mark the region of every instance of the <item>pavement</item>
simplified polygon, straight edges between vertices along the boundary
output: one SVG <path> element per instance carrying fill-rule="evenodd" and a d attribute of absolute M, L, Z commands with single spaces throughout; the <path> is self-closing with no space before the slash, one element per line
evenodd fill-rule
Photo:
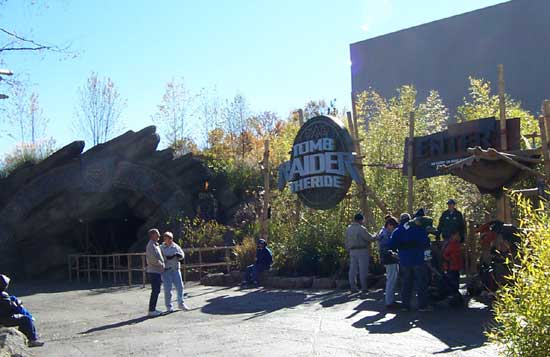
<path fill-rule="evenodd" d="M 202 286 L 190 284 L 186 285 L 186 302 L 193 310 L 185 312 L 180 311 L 153 318 L 145 316 L 150 289 L 139 287 L 92 288 L 68 283 L 27 283 L 19 285 L 12 281 L 12 293 L 18 295 L 37 320 L 37 328 L 46 346 L 32 350 L 35 356 L 273 356 L 420 356 L 436 354 L 455 356 L 493 356 L 497 354 L 495 346 L 486 343 L 484 329 L 491 319 L 490 311 L 481 303 L 470 301 L 467 307 L 457 309 L 441 304 L 432 312 L 389 312 L 384 308 L 382 291 L 374 291 L 362 296 L 340 291 L 253 289 Z M 159 310 L 164 308 L 163 292 L 159 299 Z"/>

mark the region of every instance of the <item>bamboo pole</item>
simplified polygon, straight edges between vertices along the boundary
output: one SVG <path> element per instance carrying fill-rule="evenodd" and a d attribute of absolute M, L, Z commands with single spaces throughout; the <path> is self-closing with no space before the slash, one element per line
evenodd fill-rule
<path fill-rule="evenodd" d="M 415 116 L 414 112 L 410 112 L 409 117 L 409 127 L 408 148 L 407 177 L 408 181 L 407 204 L 407 209 L 410 214 L 414 213 L 413 212 L 414 196 L 414 182 L 413 178 L 414 164 L 414 146 L 415 120 Z"/>

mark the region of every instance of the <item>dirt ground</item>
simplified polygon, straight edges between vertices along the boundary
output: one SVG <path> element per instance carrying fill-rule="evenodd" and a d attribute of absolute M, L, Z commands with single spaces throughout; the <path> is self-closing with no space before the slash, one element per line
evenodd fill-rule
<path fill-rule="evenodd" d="M 496 356 L 495 346 L 485 344 L 484 327 L 490 320 L 490 313 L 484 305 L 471 301 L 468 307 L 457 310 L 444 305 L 437 306 L 434 312 L 387 312 L 384 308 L 381 291 L 372 292 L 363 297 L 352 296 L 342 291 L 283 291 L 271 289 L 249 289 L 210 287 L 188 284 L 186 302 L 193 310 L 186 312 L 177 312 L 155 318 L 146 318 L 146 311 L 149 289 L 138 287 L 91 288 L 83 284 L 43 283 L 12 284 L 12 294 L 18 294 L 36 318 L 39 332 L 46 345 L 32 351 L 38 356 L 247 356 L 416 356 L 435 354 L 445 354 L 455 356 Z M 162 292 L 158 308 L 164 309 Z"/>

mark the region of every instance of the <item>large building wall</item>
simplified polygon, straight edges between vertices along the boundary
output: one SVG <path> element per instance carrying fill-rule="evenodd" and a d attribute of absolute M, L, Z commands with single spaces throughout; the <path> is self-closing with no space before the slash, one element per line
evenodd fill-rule
<path fill-rule="evenodd" d="M 372 87 L 386 98 L 395 95 L 395 89 L 404 84 L 413 84 L 419 92 L 419 98 L 425 97 L 432 88 L 438 90 L 445 104 L 453 112 L 467 94 L 469 75 L 490 80 L 495 91 L 497 84 L 497 64 L 504 64 L 505 71 L 506 91 L 521 102 L 523 106 L 535 114 L 540 112 L 541 101 L 550 97 L 550 0 L 514 0 L 505 3 L 359 42 L 350 45 L 352 78 L 352 95 Z"/>

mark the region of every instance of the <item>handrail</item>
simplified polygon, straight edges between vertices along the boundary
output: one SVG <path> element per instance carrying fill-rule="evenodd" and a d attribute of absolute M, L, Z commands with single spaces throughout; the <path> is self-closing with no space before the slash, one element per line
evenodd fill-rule
<path fill-rule="evenodd" d="M 92 277 L 92 273 L 97 273 L 100 283 L 103 283 L 104 274 L 112 274 L 113 283 L 117 284 L 117 274 L 123 273 L 128 275 L 128 284 L 132 287 L 132 276 L 134 272 L 142 272 L 142 285 L 145 286 L 146 280 L 146 253 L 142 252 L 140 253 L 121 253 L 99 254 L 72 254 L 68 255 L 68 265 L 69 281 L 73 281 L 73 273 L 75 273 L 77 282 L 80 282 L 80 277 L 83 272 L 87 275 L 87 281 L 91 283 Z M 193 268 L 199 268 L 199 275 L 202 275 L 202 268 L 215 267 L 225 267 L 229 274 L 231 268 L 235 263 L 231 258 L 231 252 L 235 246 L 223 246 L 219 247 L 183 248 L 184 253 L 199 253 L 199 263 L 181 263 L 181 270 L 185 281 L 186 270 Z M 202 263 L 202 252 L 214 252 L 217 251 L 225 251 L 223 262 L 214 262 Z M 133 264 L 136 257 L 140 257 L 139 261 L 137 265 Z M 124 266 L 121 263 L 121 258 L 125 258 L 126 262 Z"/>

